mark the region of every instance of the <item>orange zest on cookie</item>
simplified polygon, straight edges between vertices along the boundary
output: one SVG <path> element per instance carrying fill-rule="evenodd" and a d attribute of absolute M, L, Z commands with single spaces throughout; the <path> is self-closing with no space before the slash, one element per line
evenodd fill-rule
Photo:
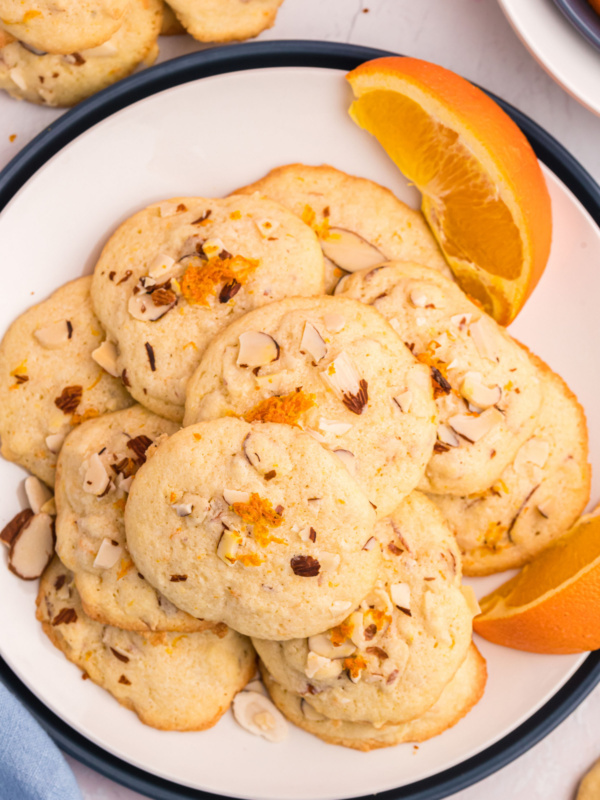
<path fill-rule="evenodd" d="M 354 655 L 344 659 L 343 664 L 344 669 L 348 670 L 348 671 L 353 678 L 358 678 L 360 674 L 367 666 L 365 659 L 360 655 Z"/>
<path fill-rule="evenodd" d="M 236 502 L 230 508 L 245 522 L 253 525 L 253 538 L 260 546 L 265 547 L 271 542 L 284 543 L 284 540 L 271 535 L 268 529 L 279 527 L 283 520 L 283 513 L 276 510 L 268 499 L 260 497 L 257 493 L 252 493 L 248 502 Z"/>
<path fill-rule="evenodd" d="M 313 230 L 319 238 L 326 239 L 329 235 L 329 221 L 326 216 L 321 223 L 317 223 L 316 218 L 316 214 L 313 208 L 307 204 L 303 209 L 301 217 L 303 222 L 313 229 Z"/>
<path fill-rule="evenodd" d="M 355 625 L 347 619 L 345 620 L 339 625 L 331 629 L 330 638 L 334 646 L 341 646 L 351 635 Z"/>
<path fill-rule="evenodd" d="M 240 562 L 244 567 L 255 566 L 259 566 L 266 560 L 262 558 L 257 554 L 251 553 L 233 556 L 230 560 L 233 562 Z"/>
<path fill-rule="evenodd" d="M 200 266 L 189 266 L 182 277 L 180 285 L 183 296 L 189 304 L 209 306 L 209 298 L 216 295 L 218 287 L 234 282 L 243 285 L 258 266 L 260 262 L 256 259 L 248 259 L 239 255 L 225 258 L 217 257 L 211 258 Z"/>
<path fill-rule="evenodd" d="M 302 414 L 316 404 L 314 394 L 307 394 L 301 391 L 297 391 L 285 395 L 269 397 L 262 401 L 243 415 L 246 422 L 260 421 L 265 422 L 274 422 L 297 426 L 298 421 Z"/>

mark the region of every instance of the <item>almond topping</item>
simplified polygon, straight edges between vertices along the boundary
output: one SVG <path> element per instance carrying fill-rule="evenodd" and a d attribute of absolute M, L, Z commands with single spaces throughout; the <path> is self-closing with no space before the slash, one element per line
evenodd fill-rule
<path fill-rule="evenodd" d="M 142 321 L 156 321 L 165 315 L 175 304 L 177 297 L 173 294 L 173 301 L 168 305 L 156 305 L 153 301 L 153 295 L 148 293 L 144 293 L 133 294 L 130 298 L 128 304 L 128 310 L 130 315 L 135 319 Z"/>
<path fill-rule="evenodd" d="M 269 335 L 265 333 L 257 331 L 248 331 L 241 334 L 239 338 L 239 351 L 236 364 L 239 366 L 252 368 L 264 366 L 278 359 L 280 350 L 276 341 Z"/>
<path fill-rule="evenodd" d="M 306 322 L 304 328 L 300 346 L 300 351 L 309 353 L 317 364 L 320 361 L 327 355 L 328 349 L 326 344 L 319 332 L 311 323 Z"/>
<path fill-rule="evenodd" d="M 0 534 L 0 541 L 8 547 L 10 547 L 12 543 L 21 530 L 30 520 L 34 516 L 33 511 L 29 508 L 27 508 L 18 513 L 13 519 L 9 521 Z"/>
<path fill-rule="evenodd" d="M 427 305 L 428 301 L 426 296 L 421 290 L 415 289 L 410 292 L 410 300 L 413 306 L 423 308 Z"/>
<path fill-rule="evenodd" d="M 231 506 L 235 503 L 248 503 L 250 500 L 250 493 L 245 491 L 240 491 L 229 489 L 224 489 L 223 492 L 223 497 L 226 503 Z"/>
<path fill-rule="evenodd" d="M 288 734 L 288 726 L 284 717 L 268 697 L 259 692 L 251 691 L 241 691 L 234 698 L 232 706 L 234 717 L 240 726 L 251 733 L 262 737 L 271 742 L 282 742 Z"/>
<path fill-rule="evenodd" d="M 345 327 L 346 321 L 344 317 L 340 314 L 333 312 L 329 312 L 324 315 L 323 320 L 326 328 L 329 332 L 333 333 L 337 333 L 341 331 Z"/>
<path fill-rule="evenodd" d="M 314 653 L 322 657 L 332 660 L 338 658 L 344 658 L 352 654 L 356 651 L 356 647 L 351 641 L 347 639 L 338 645 L 334 644 L 328 633 L 322 633 L 308 638 L 307 642 L 309 651 Z M 314 677 L 309 674 L 308 677 Z"/>
<path fill-rule="evenodd" d="M 482 383 L 482 373 L 469 371 L 464 377 L 460 389 L 462 396 L 480 409 L 485 409 L 495 405 L 500 401 L 502 394 L 501 388 L 497 385 L 491 388 Z"/>
<path fill-rule="evenodd" d="M 456 435 L 453 431 L 448 425 L 441 423 L 437 429 L 437 439 L 444 444 L 450 447 L 457 447 L 460 445 L 460 441 Z"/>
<path fill-rule="evenodd" d="M 306 665 L 304 672 L 308 678 L 322 680 L 334 679 L 338 677 L 343 670 L 342 661 L 330 659 L 319 655 L 315 652 L 309 651 L 307 656 Z"/>
<path fill-rule="evenodd" d="M 10 548 L 8 564 L 10 570 L 19 577 L 25 580 L 33 580 L 39 578 L 49 563 L 54 553 L 54 521 L 50 515 L 43 513 L 32 515 L 20 529 L 12 541 Z"/>
<path fill-rule="evenodd" d="M 368 390 L 367 381 L 361 378 L 356 367 L 346 352 L 342 351 L 325 369 L 319 373 L 324 382 L 339 396 L 346 407 L 355 414 L 361 415 L 368 402 Z"/>
<path fill-rule="evenodd" d="M 347 272 L 354 272 L 374 266 L 385 261 L 386 257 L 375 247 L 358 234 L 344 228 L 330 227 L 326 237 L 319 240 L 325 256 L 341 269 Z"/>
<path fill-rule="evenodd" d="M 548 442 L 535 437 L 533 437 L 524 443 L 517 453 L 513 463 L 515 470 L 520 470 L 526 462 L 532 463 L 541 468 L 545 466 L 550 453 L 550 447 Z"/>
<path fill-rule="evenodd" d="M 35 331 L 34 335 L 38 342 L 46 349 L 56 349 L 65 345 L 71 337 L 73 329 L 71 323 L 65 320 L 60 321 L 46 326 Z"/>
<path fill-rule="evenodd" d="M 412 391 L 408 390 L 392 398 L 403 413 L 409 413 L 412 404 L 413 396 Z"/>
<path fill-rule="evenodd" d="M 34 514 L 38 514 L 41 510 L 43 505 L 53 496 L 51 491 L 35 476 L 30 476 L 24 480 L 25 493 L 30 507 Z"/>
<path fill-rule="evenodd" d="M 461 414 L 451 417 L 448 421 L 452 429 L 461 436 L 471 443 L 475 443 L 504 421 L 504 417 L 500 411 L 494 407 L 490 407 L 478 416 Z"/>
<path fill-rule="evenodd" d="M 400 609 L 410 610 L 411 602 L 411 594 L 409 585 L 405 583 L 397 583 L 390 585 L 390 593 L 393 603 Z"/>
<path fill-rule="evenodd" d="M 497 350 L 495 344 L 493 332 L 491 329 L 491 323 L 486 318 L 482 317 L 469 325 L 469 332 L 478 352 L 480 356 L 494 362 L 498 361 Z"/>
<path fill-rule="evenodd" d="M 172 275 L 175 267 L 175 269 L 180 269 L 173 258 L 165 254 L 158 254 L 148 269 L 148 275 L 152 278 L 159 281 L 164 280 Z"/>
<path fill-rule="evenodd" d="M 97 364 L 109 374 L 114 377 L 119 377 L 119 371 L 117 367 L 117 348 L 115 344 L 109 340 L 105 340 L 101 345 L 92 352 L 92 357 Z"/>
<path fill-rule="evenodd" d="M 116 564 L 123 553 L 123 549 L 119 544 L 108 538 L 103 538 L 93 563 L 93 567 L 99 569 L 110 569 Z"/>
<path fill-rule="evenodd" d="M 51 434 L 46 437 L 45 443 L 49 451 L 56 455 L 59 452 L 66 437 L 66 433 L 57 433 L 55 434 Z"/>
<path fill-rule="evenodd" d="M 356 475 L 356 458 L 353 453 L 345 449 L 338 449 L 333 451 L 333 452 L 342 462 L 350 474 L 354 476 Z"/>
<path fill-rule="evenodd" d="M 351 423 L 321 418 L 319 421 L 319 429 L 325 434 L 331 434 L 337 436 L 342 436 L 351 430 L 353 426 Z"/>
<path fill-rule="evenodd" d="M 109 476 L 98 454 L 94 453 L 88 460 L 88 466 L 84 477 L 83 488 L 85 492 L 98 496 L 103 495 L 109 484 Z"/>

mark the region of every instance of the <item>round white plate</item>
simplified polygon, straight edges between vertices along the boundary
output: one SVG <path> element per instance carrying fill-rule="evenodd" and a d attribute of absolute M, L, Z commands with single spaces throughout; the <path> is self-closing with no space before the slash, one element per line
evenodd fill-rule
<path fill-rule="evenodd" d="M 178 195 L 220 196 L 260 177 L 272 167 L 291 162 L 324 163 L 377 180 L 415 206 L 419 199 L 374 140 L 352 123 L 346 111 L 352 97 L 342 71 L 293 67 L 236 72 L 187 83 L 128 106 L 82 134 L 37 171 L 0 214 L 0 258 L 6 282 L 0 296 L 0 335 L 18 314 L 69 279 L 91 271 L 104 240 L 122 220 L 148 203 Z M 488 661 L 489 680 L 483 701 L 453 729 L 415 749 L 409 745 L 363 754 L 326 744 L 295 728 L 282 744 L 272 745 L 241 730 L 228 714 L 213 730 L 201 733 L 160 732 L 142 725 L 135 716 L 82 676 L 48 641 L 34 617 L 35 584 L 21 581 L 2 568 L 0 580 L 0 653 L 19 678 L 54 712 L 84 736 L 132 765 L 185 786 L 252 800 L 319 800 L 355 797 L 407 785 L 464 761 L 507 734 L 546 702 L 576 670 L 586 656 L 545 656 L 528 654 L 477 642 Z M 596 367 L 600 360 L 596 299 L 600 294 L 600 233 L 586 211 L 558 179 L 546 170 L 554 208 L 555 236 L 550 264 L 536 292 L 514 326 L 515 334 L 562 374 L 590 412 L 591 458 L 600 464 L 600 414 L 597 409 L 600 381 Z M 0 526 L 18 511 L 17 495 L 24 472 L 0 460 L 0 481 L 3 487 Z M 479 594 L 502 582 L 498 576 L 473 582 Z"/>
<path fill-rule="evenodd" d="M 551 0 L 498 0 L 499 4 L 516 33 L 538 62 L 563 89 L 594 113 L 600 115 L 600 54 L 571 24 Z"/>

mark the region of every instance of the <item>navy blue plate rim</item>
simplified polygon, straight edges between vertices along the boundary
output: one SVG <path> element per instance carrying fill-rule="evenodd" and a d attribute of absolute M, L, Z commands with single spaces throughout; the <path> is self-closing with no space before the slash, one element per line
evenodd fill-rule
<path fill-rule="evenodd" d="M 589 43 L 600 51 L 600 16 L 591 6 L 586 0 L 554 0 L 555 4 L 569 21 Z"/>
<path fill-rule="evenodd" d="M 90 98 L 66 113 L 29 143 L 0 173 L 0 210 L 44 163 L 88 128 L 134 102 L 169 88 L 209 76 L 243 70 L 277 67 L 315 67 L 348 70 L 369 59 L 396 54 L 370 48 L 331 42 L 286 40 L 240 44 L 204 50 L 163 63 L 128 78 Z M 590 654 L 576 672 L 546 704 L 512 732 L 490 747 L 452 768 L 410 785 L 377 794 L 377 800 L 440 800 L 481 780 L 509 763 L 543 739 L 577 707 L 600 681 L 600 655 L 600 651 Z M 189 788 L 160 778 L 133 766 L 102 749 L 74 730 L 46 707 L 0 658 L 0 679 L 29 709 L 62 749 L 85 765 L 131 789 L 158 800 L 183 800 L 190 798 L 213 800 L 223 796 Z M 549 134 L 519 110 L 491 95 L 524 131 L 539 158 L 564 182 L 600 226 L 600 187 L 575 159 Z M 353 800 L 367 800 L 367 796 Z"/>

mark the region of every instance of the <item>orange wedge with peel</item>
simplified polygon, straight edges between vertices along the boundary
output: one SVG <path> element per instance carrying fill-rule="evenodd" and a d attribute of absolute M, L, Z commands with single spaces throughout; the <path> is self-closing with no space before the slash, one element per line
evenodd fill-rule
<path fill-rule="evenodd" d="M 517 575 L 480 601 L 481 614 L 474 619 L 474 630 L 483 637 L 495 643 L 530 652 L 560 654 L 580 652 L 600 648 L 600 514 L 598 508 L 594 514 L 581 517 L 569 532 L 522 569 Z"/>
<path fill-rule="evenodd" d="M 543 173 L 528 140 L 506 113 L 486 94 L 458 75 L 432 63 L 406 57 L 386 57 L 364 63 L 347 75 L 356 98 L 349 111 L 356 123 L 374 135 L 403 173 L 422 192 L 422 210 L 460 286 L 500 323 L 506 325 L 514 319 L 542 275 L 549 255 L 552 235 L 551 203 Z"/>

